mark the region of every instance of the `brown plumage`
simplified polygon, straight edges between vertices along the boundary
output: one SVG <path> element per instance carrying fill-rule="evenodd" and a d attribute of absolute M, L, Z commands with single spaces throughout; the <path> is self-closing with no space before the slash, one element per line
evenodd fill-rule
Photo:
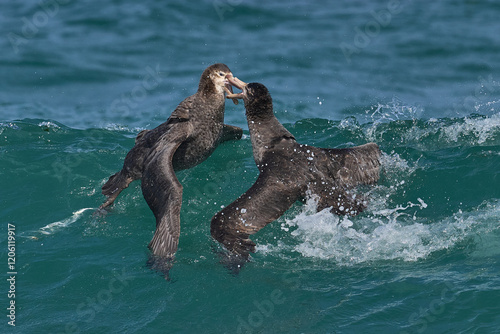
<path fill-rule="evenodd" d="M 242 135 L 241 128 L 223 124 L 225 105 L 225 93 L 232 93 L 228 80 L 232 75 L 228 67 L 223 64 L 214 64 L 205 69 L 201 77 L 198 90 L 194 95 L 188 97 L 178 105 L 166 122 L 151 130 L 145 130 L 139 133 L 136 139 L 135 146 L 128 152 L 121 171 L 111 176 L 102 188 L 102 193 L 108 197 L 99 209 L 103 209 L 111 205 L 120 193 L 124 189 L 134 180 L 141 179 L 142 191 L 145 199 L 156 218 L 156 230 L 149 247 L 155 257 L 172 258 L 177 249 L 180 229 L 180 212 L 182 201 L 182 186 L 175 175 L 175 171 L 190 168 L 202 162 L 211 155 L 221 141 L 235 139 L 240 139 Z"/>
<path fill-rule="evenodd" d="M 232 83 L 243 91 L 239 94 L 232 94 L 227 97 L 244 99 L 254 158 L 260 173 L 254 185 L 237 199 L 215 215 L 211 223 L 211 235 L 224 245 L 226 249 L 244 259 L 248 258 L 250 252 L 255 252 L 255 243 L 248 237 L 277 219 L 298 200 L 315 194 L 318 198 L 318 211 L 329 207 L 332 212 L 341 215 L 356 215 L 364 209 L 366 201 L 360 195 L 356 196 L 351 190 L 360 184 L 374 184 L 379 180 L 380 150 L 375 143 L 344 149 L 336 149 L 320 148 L 297 143 L 293 135 L 274 117 L 271 95 L 263 84 L 255 83 L 245 84 L 236 78 L 231 78 Z"/>

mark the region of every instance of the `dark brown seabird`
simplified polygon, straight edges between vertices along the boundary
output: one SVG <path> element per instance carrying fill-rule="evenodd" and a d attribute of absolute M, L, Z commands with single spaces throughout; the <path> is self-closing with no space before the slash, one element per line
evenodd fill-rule
<path fill-rule="evenodd" d="M 180 215 L 183 188 L 176 176 L 175 171 L 191 168 L 206 160 L 220 143 L 227 140 L 241 139 L 243 129 L 224 124 L 225 93 L 232 93 L 228 79 L 233 76 L 230 70 L 225 64 L 214 64 L 205 69 L 201 77 L 197 92 L 183 100 L 172 113 L 166 122 L 151 130 L 143 130 L 137 136 L 134 147 L 126 155 L 122 170 L 111 176 L 102 188 L 102 193 L 109 198 L 100 206 L 101 210 L 111 205 L 123 189 L 127 188 L 132 181 L 140 179 L 143 195 L 156 219 L 156 230 L 149 247 L 155 257 L 171 259 L 177 250 L 180 230 Z"/>
<path fill-rule="evenodd" d="M 297 143 L 293 135 L 274 116 L 271 96 L 265 86 L 259 83 L 246 84 L 235 77 L 229 81 L 235 86 L 242 89 L 242 93 L 228 95 L 227 98 L 242 98 L 245 105 L 254 158 L 260 173 L 254 185 L 237 199 L 215 215 L 211 222 L 211 235 L 229 251 L 238 258 L 247 260 L 250 252 L 255 252 L 255 243 L 248 237 L 277 219 L 297 201 L 312 195 L 318 197 L 318 211 L 328 208 L 335 214 L 344 215 L 356 215 L 365 208 L 366 202 L 358 193 L 357 197 L 352 190 L 358 185 L 375 183 L 379 180 L 380 152 L 378 144 L 372 143 L 350 148 L 338 149 L 320 148 Z"/>

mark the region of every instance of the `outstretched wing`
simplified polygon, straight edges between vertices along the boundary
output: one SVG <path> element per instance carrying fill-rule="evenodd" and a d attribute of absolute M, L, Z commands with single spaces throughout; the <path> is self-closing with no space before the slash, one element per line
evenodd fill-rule
<path fill-rule="evenodd" d="M 222 142 L 233 140 L 237 140 L 241 139 L 243 132 L 241 128 L 234 126 L 226 124 L 224 124 L 223 127 L 223 132 L 222 136 L 221 141 Z"/>
<path fill-rule="evenodd" d="M 169 129 L 160 139 L 153 148 L 145 164 L 142 180 L 142 191 L 145 199 L 156 218 L 156 230 L 153 238 L 149 245 L 149 247 L 155 256 L 171 258 L 175 253 L 177 249 L 180 231 L 180 213 L 182 202 L 182 186 L 179 182 L 175 174 L 172 162 L 174 154 L 178 148 L 189 136 L 189 123 L 180 121 Z"/>
<path fill-rule="evenodd" d="M 214 216 L 211 222 L 211 234 L 215 239 L 223 244 L 229 251 L 246 259 L 250 253 L 255 251 L 255 243 L 249 239 L 249 236 L 255 233 L 271 222 L 279 218 L 300 196 L 300 191 L 299 187 L 289 183 L 285 184 L 270 172 L 263 171 L 259 176 L 253 186 L 236 200 Z"/>
<path fill-rule="evenodd" d="M 377 182 L 379 178 L 380 156 L 380 150 L 377 144 L 373 143 L 364 144 L 364 145 L 343 149 L 332 149 L 326 150 L 333 156 L 334 160 L 339 162 L 340 166 L 336 172 L 336 178 L 345 188 L 352 188 L 362 184 L 373 184 Z"/>
<path fill-rule="evenodd" d="M 351 190 L 357 186 L 363 184 L 367 185 L 376 183 L 379 179 L 380 155 L 380 148 L 374 143 L 369 143 L 360 146 L 342 149 L 323 149 L 328 154 L 325 158 L 330 160 L 328 166 L 330 177 L 326 177 L 322 182 L 311 185 L 313 192 L 319 195 L 318 210 L 330 207 L 333 212 L 340 215 L 356 215 L 364 210 L 366 206 L 366 200 L 363 195 Z"/>

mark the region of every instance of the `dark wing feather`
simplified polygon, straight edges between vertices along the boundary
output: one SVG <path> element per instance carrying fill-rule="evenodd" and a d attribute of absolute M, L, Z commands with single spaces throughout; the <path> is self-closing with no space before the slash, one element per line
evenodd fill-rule
<path fill-rule="evenodd" d="M 271 222 L 279 218 L 300 196 L 300 189 L 289 183 L 285 184 L 270 172 L 263 171 L 259 176 L 253 186 L 236 200 L 214 216 L 211 223 L 211 233 L 213 237 L 224 245 L 227 249 L 233 253 L 241 256 L 247 258 L 250 252 L 255 252 L 255 244 L 248 237 L 255 233 Z"/>
<path fill-rule="evenodd" d="M 223 132 L 221 140 L 221 142 L 223 142 L 231 140 L 237 140 L 241 139 L 243 132 L 241 128 L 234 126 L 226 124 L 224 124 L 223 127 Z"/>
<path fill-rule="evenodd" d="M 149 246 L 154 255 L 164 257 L 173 257 L 177 249 L 180 230 L 180 213 L 182 202 L 182 186 L 179 182 L 175 174 L 172 162 L 172 159 L 176 150 L 187 138 L 189 134 L 189 126 L 187 122 L 181 122 L 170 128 L 168 132 L 164 134 L 158 142 L 153 148 L 146 162 L 142 180 L 142 190 L 144 197 L 155 216 L 156 220 L 156 230 L 153 238 Z"/>
<path fill-rule="evenodd" d="M 195 106 L 194 107 L 195 101 L 195 95 L 192 95 L 183 100 L 176 108 L 172 113 L 170 117 L 169 116 L 169 121 L 174 121 L 172 122 L 181 121 L 185 121 L 189 120 L 190 116 L 190 110 L 192 110 Z"/>
<path fill-rule="evenodd" d="M 321 182 L 317 182 L 310 186 L 315 194 L 319 195 L 318 210 L 330 207 L 333 212 L 340 215 L 355 215 L 363 211 L 366 205 L 366 200 L 362 194 L 359 194 L 352 189 L 359 185 L 363 184 L 367 185 L 376 183 L 379 180 L 380 152 L 379 146 L 373 143 L 369 143 L 364 145 L 345 149 L 323 149 L 328 154 L 322 158 L 331 160 L 327 165 L 329 170 L 330 177 L 324 177 Z"/>
<path fill-rule="evenodd" d="M 123 189 L 127 188 L 130 183 L 135 180 L 140 178 L 148 160 L 151 160 L 149 156 L 153 146 L 168 132 L 179 123 L 188 121 L 190 117 L 190 109 L 193 108 L 195 97 L 191 96 L 183 100 L 172 113 L 168 120 L 152 130 L 142 130 L 136 137 L 134 147 L 128 153 L 125 159 L 123 167 L 121 171 L 112 175 L 102 188 L 102 193 L 108 197 L 105 203 L 100 206 L 100 209 L 104 209 L 113 203 Z"/>
<path fill-rule="evenodd" d="M 333 159 L 341 164 L 338 167 L 338 169 L 335 173 L 335 177 L 345 188 L 352 188 L 362 184 L 373 184 L 377 182 L 379 178 L 380 156 L 380 150 L 377 144 L 371 143 L 359 146 L 345 149 L 334 149 L 326 150 L 332 155 L 334 155 Z"/>

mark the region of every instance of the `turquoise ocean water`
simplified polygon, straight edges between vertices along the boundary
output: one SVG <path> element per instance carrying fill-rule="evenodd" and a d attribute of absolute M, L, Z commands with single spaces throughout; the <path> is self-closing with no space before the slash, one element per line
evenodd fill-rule
<path fill-rule="evenodd" d="M 0 4 L 0 242 L 1 256 L 0 333 L 500 333 L 500 33 L 500 4 L 496 1 L 266 1 L 107 1 L 36 0 Z M 137 132 L 162 124 L 181 100 L 195 92 L 202 69 L 215 62 L 225 62 L 239 79 L 264 83 L 273 95 L 276 117 L 303 143 L 323 147 L 345 147 L 375 141 L 383 151 L 381 181 L 370 191 L 369 209 L 357 217 L 346 218 L 316 211 L 312 200 L 294 205 L 285 215 L 252 237 L 258 245 L 256 254 L 237 276 L 230 273 L 218 261 L 219 246 L 210 238 L 210 219 L 221 207 L 233 201 L 253 183 L 257 176 L 242 104 L 226 103 L 226 122 L 246 129 L 243 140 L 221 144 L 210 158 L 195 168 L 177 173 L 184 188 L 180 245 L 169 282 L 146 267 L 147 246 L 153 235 L 155 220 L 142 196 L 138 181 L 122 193 L 109 215 L 94 218 L 93 212 L 104 201 L 99 189 L 111 174 L 119 170 Z M 9 268 L 9 237 L 9 227 L 15 234 L 15 264 Z"/>

